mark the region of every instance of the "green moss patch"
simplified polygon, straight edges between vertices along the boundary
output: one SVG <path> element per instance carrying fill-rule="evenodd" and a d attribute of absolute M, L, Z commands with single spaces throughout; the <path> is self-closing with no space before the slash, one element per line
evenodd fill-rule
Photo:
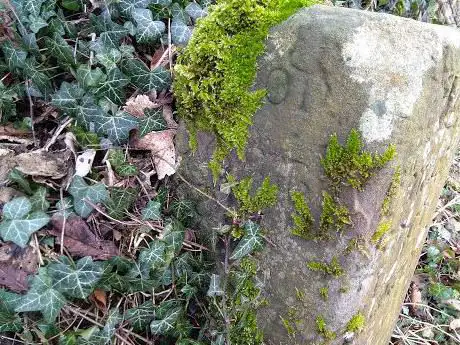
<path fill-rule="evenodd" d="M 365 324 L 365 317 L 362 313 L 361 311 L 360 311 L 351 318 L 348 322 L 346 326 L 346 330 L 349 332 L 355 332 L 355 333 L 359 332 L 364 328 Z"/>
<path fill-rule="evenodd" d="M 341 145 L 336 134 L 332 135 L 329 141 L 325 157 L 321 161 L 326 174 L 329 178 L 336 189 L 340 188 L 341 185 L 345 184 L 357 189 L 362 190 L 365 183 L 373 174 L 377 169 L 381 168 L 388 162 L 394 158 L 396 152 L 394 145 L 389 145 L 386 151 L 382 154 L 375 153 L 373 154 L 364 150 L 364 146 L 358 130 L 352 129 L 344 145 Z"/>
<path fill-rule="evenodd" d="M 328 340 L 334 340 L 336 337 L 336 333 L 327 328 L 327 325 L 323 316 L 318 316 L 316 319 L 316 325 L 318 333 L 325 339 Z"/>
<path fill-rule="evenodd" d="M 351 225 L 351 220 L 348 209 L 343 205 L 339 204 L 330 194 L 325 191 L 323 193 L 322 212 L 320 217 L 319 232 L 319 237 L 325 239 L 329 237 L 331 231 L 341 232 L 345 225 Z"/>
<path fill-rule="evenodd" d="M 338 257 L 333 257 L 333 258 L 330 263 L 325 263 L 317 261 L 312 261 L 307 263 L 307 266 L 310 270 L 315 271 L 320 271 L 332 276 L 337 277 L 339 277 L 344 274 L 344 270 L 341 266 L 337 258 Z"/>
<path fill-rule="evenodd" d="M 240 159 L 244 159 L 244 152 L 248 137 L 248 129 L 252 122 L 253 115 L 261 105 L 262 99 L 266 94 L 265 90 L 250 91 L 255 78 L 257 67 L 256 60 L 264 51 L 264 43 L 270 28 L 286 19 L 300 8 L 314 4 L 312 0 L 225 0 L 212 7 L 209 15 L 198 22 L 187 48 L 179 54 L 175 70 L 174 92 L 176 97 L 179 116 L 184 119 L 190 132 L 192 149 L 197 147 L 196 131 L 212 132 L 216 137 L 217 145 L 212 160 L 209 165 L 216 179 L 220 174 L 222 161 L 234 148 Z"/>
<path fill-rule="evenodd" d="M 323 301 L 327 301 L 329 297 L 329 291 L 328 287 L 321 287 L 319 293 L 320 291 L 320 295 L 323 300 Z"/>
<path fill-rule="evenodd" d="M 291 199 L 294 204 L 295 213 L 292 214 L 294 224 L 294 228 L 291 229 L 291 233 L 304 239 L 309 240 L 314 239 L 315 235 L 313 231 L 313 226 L 314 220 L 309 207 L 307 203 L 303 194 L 296 191 L 291 191 Z"/>

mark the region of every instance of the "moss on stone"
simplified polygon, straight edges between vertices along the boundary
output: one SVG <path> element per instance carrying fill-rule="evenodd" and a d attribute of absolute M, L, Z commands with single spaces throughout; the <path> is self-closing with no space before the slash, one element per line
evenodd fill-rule
<path fill-rule="evenodd" d="M 390 214 L 390 209 L 391 203 L 393 199 L 396 195 L 399 187 L 400 185 L 401 176 L 400 167 L 397 167 L 394 172 L 390 186 L 383 201 L 381 211 L 381 215 L 384 216 L 389 216 Z"/>
<path fill-rule="evenodd" d="M 307 263 L 307 267 L 311 270 L 314 271 L 320 271 L 333 276 L 335 277 L 339 277 L 344 274 L 344 271 L 339 262 L 337 258 L 338 257 L 333 257 L 330 263 L 325 263 L 317 261 L 312 261 Z"/>
<path fill-rule="evenodd" d="M 376 230 L 371 239 L 371 242 L 374 244 L 378 244 L 384 235 L 391 229 L 392 223 L 391 221 L 386 220 L 382 220 L 378 225 Z"/>
<path fill-rule="evenodd" d="M 348 322 L 346 326 L 346 331 L 351 332 L 357 333 L 361 331 L 364 328 L 365 324 L 365 317 L 361 311 L 360 311 L 354 315 Z"/>
<path fill-rule="evenodd" d="M 328 340 L 334 340 L 336 337 L 336 333 L 327 328 L 327 325 L 323 316 L 318 316 L 316 319 L 316 325 L 318 333 L 325 339 Z"/>
<path fill-rule="evenodd" d="M 304 239 L 309 240 L 316 238 L 313 231 L 313 224 L 314 220 L 309 207 L 307 203 L 303 194 L 296 191 L 291 191 L 291 199 L 294 204 L 295 213 L 292 214 L 294 224 L 294 228 L 291 229 L 291 233 Z"/>
<path fill-rule="evenodd" d="M 266 94 L 265 90 L 251 91 L 257 68 L 256 60 L 264 51 L 264 43 L 270 28 L 286 19 L 300 8 L 313 4 L 313 0 L 223 0 L 210 7 L 210 15 L 198 21 L 192 37 L 185 50 L 180 52 L 175 68 L 175 78 L 173 87 L 176 99 L 179 116 L 184 119 L 191 135 L 190 144 L 195 150 L 197 146 L 196 131 L 212 132 L 215 136 L 217 145 L 212 159 L 209 164 L 215 179 L 220 175 L 222 161 L 234 148 L 240 159 L 244 159 L 244 152 L 249 134 L 248 129 L 252 122 L 252 117 L 261 104 L 262 99 Z"/>
<path fill-rule="evenodd" d="M 351 220 L 348 209 L 343 205 L 336 201 L 328 192 L 324 191 L 323 193 L 322 212 L 320 217 L 319 232 L 319 238 L 324 239 L 330 238 L 330 232 L 333 231 L 339 232 L 343 230 L 344 226 L 351 224 Z"/>
<path fill-rule="evenodd" d="M 342 184 L 349 185 L 355 189 L 362 190 L 364 185 L 368 179 L 372 176 L 376 169 L 382 168 L 385 164 L 394 158 L 396 152 L 394 145 L 389 145 L 385 152 L 381 154 L 376 153 L 372 154 L 364 150 L 364 146 L 359 133 L 356 129 L 352 129 L 344 145 L 341 145 L 336 134 L 332 135 L 329 141 L 325 157 L 321 161 L 326 174 L 331 181 L 334 188 L 338 190 Z"/>
<path fill-rule="evenodd" d="M 322 287 L 319 292 L 321 297 L 324 301 L 327 301 L 329 296 L 329 291 L 328 287 Z"/>
<path fill-rule="evenodd" d="M 232 191 L 239 204 L 238 209 L 241 216 L 252 214 L 273 206 L 276 204 L 278 197 L 278 187 L 275 185 L 270 183 L 270 177 L 265 177 L 261 185 L 252 194 L 253 182 L 252 177 L 246 177 L 237 182 L 234 176 L 228 175 L 227 179 L 229 183 L 233 184 Z"/>

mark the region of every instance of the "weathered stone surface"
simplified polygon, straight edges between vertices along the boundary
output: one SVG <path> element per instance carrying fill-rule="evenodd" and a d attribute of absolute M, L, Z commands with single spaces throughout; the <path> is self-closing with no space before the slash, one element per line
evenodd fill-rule
<path fill-rule="evenodd" d="M 322 341 L 316 330 L 315 319 L 322 314 L 328 327 L 337 333 L 337 338 L 330 344 L 343 344 L 346 323 L 360 310 L 367 319 L 364 330 L 353 338 L 355 344 L 387 344 L 424 240 L 440 191 L 448 173 L 450 163 L 458 144 L 460 107 L 460 33 L 451 28 L 426 24 L 387 15 L 320 6 L 315 6 L 300 12 L 272 30 L 267 42 L 266 53 L 260 61 L 256 87 L 268 89 L 267 102 L 255 115 L 245 162 L 230 159 L 225 168 L 240 177 L 252 175 L 257 183 L 267 176 L 280 187 L 280 199 L 276 207 L 265 213 L 264 222 L 271 242 L 260 256 L 260 276 L 269 305 L 259 310 L 259 319 L 268 344 L 314 344 Z M 293 190 L 303 192 L 310 203 L 315 220 L 320 219 L 322 192 L 331 188 L 320 163 L 331 134 L 337 133 L 340 140 L 344 140 L 352 128 L 360 130 L 368 150 L 382 152 L 390 142 L 396 146 L 397 156 L 391 164 L 376 173 L 361 192 L 347 187 L 342 189 L 339 198 L 350 209 L 353 225 L 329 241 L 306 241 L 291 234 L 293 206 L 288 193 Z M 203 134 L 199 136 L 199 149 L 193 157 L 189 155 L 185 130 L 182 128 L 177 139 L 182 159 L 181 173 L 194 184 L 211 190 L 212 180 L 206 166 L 213 149 L 213 137 Z M 386 246 L 382 251 L 370 242 L 379 222 L 382 204 L 397 166 L 401 172 L 401 185 L 391 203 L 392 228 L 386 236 Z M 310 261 L 330 261 L 335 255 L 347 273 L 339 279 L 309 270 L 305 264 Z M 204 227 L 211 229 L 221 218 L 222 212 L 211 200 L 203 200 L 200 205 Z M 291 307 L 297 311 L 297 334 L 290 339 L 280 317 L 286 318 Z M 345 251 L 350 239 L 359 237 L 364 240 L 363 248 L 346 255 Z M 328 286 L 329 296 L 327 303 L 320 298 L 319 289 Z M 296 297 L 296 288 L 306 296 L 301 300 Z M 225 203 L 225 195 L 215 195 Z"/>

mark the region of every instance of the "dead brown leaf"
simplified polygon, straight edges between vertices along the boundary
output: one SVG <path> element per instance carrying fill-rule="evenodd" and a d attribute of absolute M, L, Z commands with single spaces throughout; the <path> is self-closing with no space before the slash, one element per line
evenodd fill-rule
<path fill-rule="evenodd" d="M 133 140 L 133 148 L 150 150 L 152 155 L 158 179 L 161 180 L 165 178 L 165 176 L 170 176 L 175 173 L 176 155 L 175 157 L 174 137 L 177 130 L 171 129 L 157 132 L 150 132 L 141 138 L 135 137 Z"/>
<path fill-rule="evenodd" d="M 92 294 L 91 297 L 99 309 L 104 310 L 106 310 L 107 303 L 107 299 L 106 292 L 103 290 L 99 289 L 95 289 Z"/>
<path fill-rule="evenodd" d="M 42 150 L 36 150 L 34 151 L 22 153 L 14 157 L 14 163 L 17 169 L 26 175 L 48 177 L 52 179 L 59 179 L 67 175 L 69 167 L 67 162 L 69 161 L 70 156 L 70 152 L 66 150 L 61 152 L 58 151 L 54 152 L 50 152 Z"/>
<path fill-rule="evenodd" d="M 79 257 L 90 256 L 94 259 L 99 260 L 106 260 L 118 255 L 118 249 L 112 241 L 104 240 L 98 236 L 91 230 L 86 222 L 81 218 L 77 216 L 73 216 L 65 221 L 64 245 L 71 254 Z M 57 243 L 60 244 L 62 228 L 63 228 L 63 218 L 59 216 L 54 216 L 51 220 L 53 228 L 47 232 L 51 235 L 56 236 Z"/>
<path fill-rule="evenodd" d="M 125 107 L 124 105 L 124 110 L 132 115 L 136 117 L 143 117 L 144 115 L 144 109 L 149 109 L 158 108 L 161 106 L 151 101 L 149 97 L 146 95 L 138 95 L 134 98 L 131 97 L 131 98 L 127 100 Z"/>
<path fill-rule="evenodd" d="M 0 285 L 4 286 L 13 291 L 18 292 L 26 291 L 28 288 L 28 275 L 36 273 L 38 266 L 38 257 L 33 248 L 31 247 L 22 248 L 11 242 L 4 243 L 0 243 Z"/>

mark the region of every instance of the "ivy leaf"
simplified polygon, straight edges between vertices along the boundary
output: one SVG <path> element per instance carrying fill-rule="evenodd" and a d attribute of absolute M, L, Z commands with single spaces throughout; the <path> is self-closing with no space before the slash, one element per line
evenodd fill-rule
<path fill-rule="evenodd" d="M 112 344 L 112 339 L 116 331 L 116 327 L 122 320 L 119 310 L 115 308 L 109 312 L 109 315 L 103 329 L 95 333 L 88 339 L 88 343 L 96 345 L 105 345 Z"/>
<path fill-rule="evenodd" d="M 103 29 L 100 35 L 100 39 L 103 45 L 107 49 L 117 49 L 120 44 L 120 40 L 124 37 L 128 35 L 128 29 L 122 26 L 111 21 L 110 18 L 102 18 Z M 100 18 L 100 16 L 96 18 Z"/>
<path fill-rule="evenodd" d="M 86 199 L 95 204 L 107 200 L 109 196 L 106 188 L 103 183 L 99 183 L 92 185 L 88 185 L 82 177 L 76 175 L 73 179 L 71 184 L 69 188 L 69 192 L 73 198 L 74 208 L 77 214 L 84 218 L 88 217 L 91 212 L 92 212 L 93 208 L 89 203 L 85 202 Z"/>
<path fill-rule="evenodd" d="M 50 219 L 48 215 L 42 212 L 33 212 L 24 217 L 24 212 L 28 209 L 30 212 L 31 205 L 28 200 L 23 205 L 23 201 L 16 201 L 16 199 L 23 199 L 21 198 L 17 198 L 5 204 L 6 214 L 4 210 L 5 219 L 0 224 L 0 234 L 4 241 L 11 241 L 23 248 L 26 247 L 31 234 L 40 229 L 48 223 Z M 11 203 L 20 207 L 17 211 L 8 210 Z M 21 219 L 15 218 L 7 218 L 9 217 L 16 216 L 22 215 Z"/>
<path fill-rule="evenodd" d="M 185 9 L 186 13 L 191 17 L 196 20 L 197 19 L 205 17 L 207 15 L 207 11 L 202 9 L 202 7 L 196 3 L 192 2 L 185 7 Z"/>
<path fill-rule="evenodd" d="M 116 68 L 118 62 L 121 60 L 122 56 L 121 52 L 117 49 L 113 48 L 108 49 L 110 50 L 103 50 L 103 51 L 96 54 L 96 58 L 99 63 L 103 65 L 106 69 L 106 70 L 110 70 L 114 68 Z"/>
<path fill-rule="evenodd" d="M 120 13 L 124 16 L 128 18 L 131 18 L 131 14 L 134 9 L 139 8 L 145 9 L 150 3 L 152 1 L 148 0 L 120 0 L 118 3 L 118 8 L 120 9 Z"/>
<path fill-rule="evenodd" d="M 57 62 L 64 66 L 68 65 L 75 66 L 76 60 L 74 57 L 72 48 L 60 35 L 56 34 L 52 37 L 54 38 L 45 37 L 45 44 L 49 50 L 50 54 L 55 57 Z"/>
<path fill-rule="evenodd" d="M 136 38 L 139 43 L 149 43 L 154 41 L 160 37 L 164 33 L 166 28 L 165 25 L 162 21 L 154 21 L 153 18 L 152 13 L 149 9 L 139 8 L 135 8 L 131 13 L 133 19 L 137 25 L 137 33 Z"/>
<path fill-rule="evenodd" d="M 132 206 L 137 197 L 138 193 L 138 188 L 112 188 L 110 192 L 110 197 L 105 203 L 109 216 L 119 220 L 123 219 L 125 217 L 126 213 Z"/>
<path fill-rule="evenodd" d="M 173 253 L 178 254 L 182 247 L 185 239 L 185 230 L 182 224 L 178 220 L 172 219 L 166 224 L 164 228 L 162 241 L 166 243 L 168 249 L 170 249 Z"/>
<path fill-rule="evenodd" d="M 83 88 L 94 87 L 105 80 L 106 77 L 103 71 L 97 66 L 94 70 L 90 66 L 84 65 L 80 65 L 77 70 L 76 78 L 79 83 Z"/>
<path fill-rule="evenodd" d="M 69 83 L 64 81 L 61 85 L 59 91 L 52 95 L 52 99 L 51 103 L 55 106 L 62 110 L 66 113 L 71 114 L 76 114 L 78 110 L 78 101 L 82 98 L 84 94 L 84 90 L 75 83 Z"/>
<path fill-rule="evenodd" d="M 171 203 L 171 210 L 174 217 L 184 224 L 188 224 L 196 215 L 196 212 L 194 207 L 194 203 L 189 200 L 176 200 Z"/>
<path fill-rule="evenodd" d="M 171 25 L 171 38 L 174 44 L 179 45 L 183 45 L 187 44 L 190 39 L 192 35 L 192 29 L 187 26 L 183 21 L 177 19 L 173 19 Z"/>
<path fill-rule="evenodd" d="M 231 256 L 230 259 L 235 260 L 240 259 L 256 250 L 260 249 L 263 245 L 263 239 L 259 234 L 260 226 L 252 221 L 245 222 L 244 229 L 245 233 L 236 247 Z"/>
<path fill-rule="evenodd" d="M 175 325 L 178 320 L 182 310 L 179 306 L 178 308 L 171 309 L 161 320 L 155 320 L 151 322 L 150 327 L 151 332 L 156 335 L 164 335 L 171 331 L 175 328 Z"/>
<path fill-rule="evenodd" d="M 31 203 L 27 197 L 16 197 L 10 201 L 5 204 L 3 208 L 3 215 L 5 219 L 19 219 L 23 218 L 31 211 L 32 207 Z"/>
<path fill-rule="evenodd" d="M 207 293 L 207 296 L 212 297 L 218 296 L 222 296 L 224 293 L 223 289 L 221 287 L 220 276 L 215 274 L 212 274 L 209 286 Z"/>
<path fill-rule="evenodd" d="M 130 82 L 126 77 L 119 69 L 115 67 L 109 70 L 107 74 L 107 79 L 102 83 L 98 87 L 94 92 L 100 97 L 107 98 L 111 100 L 114 104 L 121 105 L 125 100 L 125 92 L 124 87 Z"/>
<path fill-rule="evenodd" d="M 139 136 L 142 137 L 149 133 L 153 131 L 159 131 L 167 129 L 167 124 L 162 114 L 162 110 L 150 109 L 145 109 L 144 114 L 145 116 L 140 119 L 139 128 Z"/>
<path fill-rule="evenodd" d="M 29 182 L 26 178 L 24 174 L 17 169 L 13 168 L 8 175 L 8 180 L 12 182 L 17 184 L 23 191 L 29 194 L 32 194 L 32 190 Z"/>
<path fill-rule="evenodd" d="M 145 220 L 160 220 L 161 218 L 161 203 L 153 200 L 150 200 L 147 205 L 142 211 L 142 219 Z"/>
<path fill-rule="evenodd" d="M 138 261 L 141 273 L 143 277 L 148 277 L 150 271 L 164 267 L 167 263 L 165 256 L 165 251 L 166 245 L 162 242 L 157 240 L 149 243 L 149 248 L 143 249 L 140 253 L 137 261 Z"/>
<path fill-rule="evenodd" d="M 5 332 L 18 332 L 22 331 L 23 327 L 22 322 L 18 315 L 14 313 L 14 310 L 22 296 L 15 293 L 9 292 L 3 289 L 0 289 L 0 333 Z"/>
<path fill-rule="evenodd" d="M 40 268 L 37 275 L 34 276 L 31 286 L 31 288 L 26 295 L 21 298 L 15 309 L 16 312 L 41 311 L 44 317 L 47 322 L 53 323 L 59 313 L 60 309 L 65 305 L 66 301 L 64 297 L 55 287 L 52 283 L 52 280 L 46 268 Z"/>
<path fill-rule="evenodd" d="M 34 57 L 26 59 L 23 68 L 23 73 L 26 77 L 32 81 L 33 86 L 37 89 L 46 97 L 52 93 L 53 89 L 50 80 L 51 78 L 45 73 L 39 70 L 37 63 Z"/>
<path fill-rule="evenodd" d="M 160 91 L 164 89 L 168 88 L 171 82 L 171 78 L 170 74 L 167 70 L 162 67 L 159 67 L 152 71 L 141 61 L 137 59 L 129 59 L 124 61 L 122 68 L 125 73 L 130 77 L 132 84 L 139 88 L 143 93 L 149 92 L 153 90 Z"/>
<path fill-rule="evenodd" d="M 178 3 L 174 3 L 171 7 L 171 14 L 174 20 L 180 21 L 184 23 L 185 23 L 189 22 L 190 18 L 186 12 L 183 7 L 181 7 Z"/>
<path fill-rule="evenodd" d="M 128 309 L 125 313 L 124 317 L 125 321 L 129 322 L 135 331 L 140 332 L 145 331 L 150 322 L 155 318 L 156 307 L 154 306 L 152 301 L 147 301 L 139 306 L 131 309 Z"/>
<path fill-rule="evenodd" d="M 107 135 L 110 140 L 114 143 L 118 144 L 122 144 L 126 142 L 129 137 L 129 132 L 133 129 L 138 127 L 138 120 L 134 117 L 128 113 L 124 111 L 118 111 L 115 115 L 111 116 L 105 116 L 100 118 L 96 124 L 96 132 Z"/>
<path fill-rule="evenodd" d="M 53 287 L 67 296 L 84 299 L 92 292 L 96 284 L 102 275 L 102 268 L 100 264 L 93 261 L 91 257 L 85 257 L 77 261 L 76 265 L 72 264 L 64 257 L 62 257 L 63 262 L 49 264 L 48 268 L 48 272 L 54 283 Z"/>
<path fill-rule="evenodd" d="M 48 26 L 48 24 L 43 18 L 30 15 L 29 18 L 29 26 L 30 30 L 34 33 L 38 33 L 38 32 L 40 29 Z"/>
<path fill-rule="evenodd" d="M 43 5 L 44 0 L 25 0 L 23 4 L 23 9 L 30 15 L 32 15 L 38 17 L 40 14 L 40 10 L 42 3 Z"/>
<path fill-rule="evenodd" d="M 17 68 L 23 68 L 27 56 L 27 52 L 23 50 L 15 48 L 10 40 L 6 40 L 8 41 L 3 42 L 1 47 L 5 58 L 5 61 L 7 61 L 9 69 L 13 71 Z"/>
<path fill-rule="evenodd" d="M 136 176 L 138 173 L 138 169 L 135 165 L 129 164 L 123 164 L 116 169 L 117 174 L 123 177 L 134 176 Z"/>
<path fill-rule="evenodd" d="M 32 210 L 37 211 L 45 211 L 49 209 L 50 205 L 50 204 L 46 198 L 47 196 L 47 190 L 44 186 L 40 186 L 30 199 Z"/>

